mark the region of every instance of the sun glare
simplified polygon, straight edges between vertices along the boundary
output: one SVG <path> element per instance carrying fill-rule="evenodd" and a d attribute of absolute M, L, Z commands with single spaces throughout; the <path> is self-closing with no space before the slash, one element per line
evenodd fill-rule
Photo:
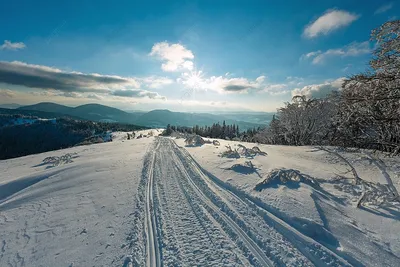
<path fill-rule="evenodd" d="M 187 74 L 186 81 L 186 85 L 194 89 L 198 89 L 202 87 L 201 86 L 203 82 L 203 75 L 202 71 L 192 71 L 192 72 Z"/>

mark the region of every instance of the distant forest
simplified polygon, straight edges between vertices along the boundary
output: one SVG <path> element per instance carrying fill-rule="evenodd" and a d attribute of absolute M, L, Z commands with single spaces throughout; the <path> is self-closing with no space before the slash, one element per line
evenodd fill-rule
<path fill-rule="evenodd" d="M 201 126 L 197 125 L 193 127 L 189 127 L 175 126 L 168 125 L 166 129 L 162 135 L 170 136 L 174 132 L 178 132 L 186 134 L 194 134 L 210 138 L 215 138 L 231 140 L 251 141 L 252 139 L 262 128 L 258 127 L 259 128 L 247 129 L 246 131 L 240 132 L 239 126 L 234 124 L 228 125 L 223 121 L 222 125 L 219 123 L 215 123 L 211 126 Z"/>
<path fill-rule="evenodd" d="M 146 128 L 144 127 L 127 124 L 107 123 L 103 123 L 88 121 L 83 121 L 65 118 L 61 118 L 54 120 L 37 120 L 37 117 L 29 117 L 21 115 L 6 115 L 4 114 L 0 116 L 0 160 L 44 152 L 54 150 L 71 147 L 77 145 L 104 142 L 99 136 L 107 131 L 132 131 Z M 29 120 L 33 123 L 26 123 L 18 125 L 9 124 L 17 119 L 22 120 Z"/>

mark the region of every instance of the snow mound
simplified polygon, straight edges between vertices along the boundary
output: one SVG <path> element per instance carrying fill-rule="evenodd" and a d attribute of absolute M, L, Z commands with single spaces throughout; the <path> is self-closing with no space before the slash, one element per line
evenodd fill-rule
<path fill-rule="evenodd" d="M 257 191 L 261 191 L 266 188 L 273 187 L 277 187 L 281 184 L 285 184 L 288 188 L 300 188 L 300 183 L 304 183 L 309 185 L 313 187 L 319 187 L 318 181 L 314 178 L 297 170 L 293 169 L 287 169 L 283 168 L 281 169 L 275 169 L 270 172 L 264 180 L 256 184 L 254 189 Z"/>

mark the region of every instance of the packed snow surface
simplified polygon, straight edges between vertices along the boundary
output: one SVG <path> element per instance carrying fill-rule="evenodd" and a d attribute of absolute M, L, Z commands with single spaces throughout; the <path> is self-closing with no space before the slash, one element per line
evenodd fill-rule
<path fill-rule="evenodd" d="M 368 151 L 341 151 L 331 147 L 332 153 L 313 147 L 290 147 L 261 145 L 227 141 L 207 142 L 198 146 L 186 146 L 185 140 L 157 137 L 161 130 L 135 132 L 143 137 L 127 140 L 127 133 L 114 133 L 113 142 L 78 147 L 0 161 L 0 266 L 400 266 L 400 214 L 398 202 L 392 200 L 387 186 L 389 177 L 395 187 L 400 190 L 400 160 Z M 372 192 L 366 195 L 361 206 L 356 207 L 362 193 L 354 183 L 349 163 Z M 347 162 L 334 154 L 339 153 Z"/>

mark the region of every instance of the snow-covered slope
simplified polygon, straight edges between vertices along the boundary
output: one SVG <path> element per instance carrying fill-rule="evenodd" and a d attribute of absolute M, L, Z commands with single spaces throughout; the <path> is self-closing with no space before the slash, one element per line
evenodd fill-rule
<path fill-rule="evenodd" d="M 206 144 L 200 147 L 186 147 L 182 139 L 151 137 L 127 140 L 127 133 L 114 133 L 113 142 L 72 148 L 23 157 L 0 162 L 0 266 L 247 266 L 398 266 L 400 253 L 400 213 L 397 206 L 366 206 L 361 209 L 355 206 L 358 196 L 353 187 L 343 180 L 334 182 L 330 178 L 339 175 L 351 177 L 344 162 L 332 154 L 309 147 L 258 146 L 266 155 L 235 159 L 218 156 L 226 150 L 225 144 L 237 149 L 239 143 L 220 140 L 221 146 Z M 363 180 L 386 183 L 385 175 L 389 175 L 399 190 L 400 159 L 396 158 L 376 161 L 373 154 L 340 152 L 356 169 Z M 277 172 L 281 174 L 292 171 L 304 182 L 283 182 L 275 179 L 260 187 L 261 191 L 253 190 L 257 184 Z M 153 130 L 153 135 L 158 135 L 162 130 Z M 241 143 L 249 148 L 254 144 Z M 147 136 L 150 130 L 140 132 Z"/>
<path fill-rule="evenodd" d="M 136 142 L 124 142 L 120 141 L 95 145 L 79 147 L 33 155 L 15 159 L 0 161 L 0 232 L 0 266 L 73 266 L 117 266 L 121 266 L 126 254 L 130 254 L 129 242 L 127 238 L 133 227 L 132 215 L 135 211 L 134 201 L 146 149 L 154 140 L 149 138 Z M 42 164 L 42 160 L 48 157 L 62 156 L 68 153 L 72 153 L 72 163 L 60 162 L 56 164 Z"/>
<path fill-rule="evenodd" d="M 199 147 L 186 147 L 183 139 L 175 139 L 178 145 L 185 148 L 200 166 L 213 178 L 222 181 L 225 187 L 230 188 L 237 193 L 249 196 L 269 212 L 288 223 L 291 227 L 308 236 L 341 256 L 354 266 L 400 266 L 400 203 L 379 206 L 368 203 L 360 208 L 355 207 L 361 193 L 355 191 L 352 185 L 353 177 L 348 164 L 334 154 L 311 147 L 298 147 L 265 145 L 219 140 L 221 146 L 215 146 L 210 144 Z M 361 179 L 378 184 L 387 184 L 386 176 L 390 177 L 398 191 L 400 191 L 400 157 L 390 158 L 380 153 L 375 153 L 366 150 L 358 152 L 347 152 L 339 150 L 338 154 L 345 158 L 355 169 Z M 306 183 L 289 183 L 285 184 L 279 181 L 272 182 L 260 192 L 254 189 L 256 185 L 270 175 L 281 169 L 288 171 L 294 170 L 303 175 L 312 177 L 319 182 L 320 187 L 315 187 Z M 242 144 L 249 148 L 257 146 L 268 155 L 264 156 L 258 155 L 254 157 L 229 158 L 220 156 L 230 145 L 233 150 Z M 339 176 L 347 177 L 349 180 L 334 180 Z M 375 200 L 379 203 L 385 196 L 377 196 Z M 255 168 L 247 168 L 249 160 Z M 331 151 L 338 151 L 333 148 L 325 148 Z"/>

